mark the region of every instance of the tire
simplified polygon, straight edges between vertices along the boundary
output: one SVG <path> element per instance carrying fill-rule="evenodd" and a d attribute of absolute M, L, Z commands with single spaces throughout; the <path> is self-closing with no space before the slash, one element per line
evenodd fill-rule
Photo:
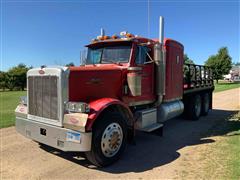
<path fill-rule="evenodd" d="M 209 93 L 205 93 L 204 95 L 203 93 L 202 99 L 202 103 L 201 114 L 205 116 L 208 114 L 210 107 L 210 100 Z"/>
<path fill-rule="evenodd" d="M 196 95 L 191 97 L 190 97 L 187 108 L 187 115 L 188 119 L 194 120 L 198 120 L 201 114 L 201 108 L 202 106 L 201 101 L 201 97 L 200 95 Z"/>
<path fill-rule="evenodd" d="M 93 164 L 99 167 L 102 167 L 107 166 L 117 161 L 120 157 L 124 150 L 126 146 L 127 140 L 127 128 L 125 119 L 118 113 L 109 113 L 104 115 L 96 122 L 96 123 L 93 128 L 93 132 L 92 143 L 91 151 L 85 153 L 87 159 Z"/>

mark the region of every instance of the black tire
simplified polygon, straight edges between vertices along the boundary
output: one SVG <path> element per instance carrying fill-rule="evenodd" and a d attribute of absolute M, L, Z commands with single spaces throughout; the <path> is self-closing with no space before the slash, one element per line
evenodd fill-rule
<path fill-rule="evenodd" d="M 102 167 L 107 166 L 117 161 L 120 157 L 124 150 L 126 146 L 127 140 L 127 128 L 125 119 L 118 113 L 109 113 L 109 112 L 100 117 L 100 118 L 93 127 L 93 131 L 92 142 L 91 151 L 87 152 L 85 152 L 86 158 L 93 164 L 99 167 Z M 102 138 L 106 137 L 106 131 L 111 127 L 114 128 L 114 124 L 115 126 L 116 124 L 118 129 L 114 129 L 112 131 L 116 130 L 117 131 L 118 131 L 120 126 L 122 130 L 122 140 L 119 147 L 118 145 L 118 141 L 119 133 L 117 136 L 117 142 L 115 142 L 116 146 L 118 146 L 118 150 L 116 152 L 115 151 L 113 156 L 110 155 L 111 151 L 109 152 L 107 151 L 103 152 L 102 148 L 104 148 L 104 142 L 109 142 L 108 147 L 111 145 L 110 140 L 106 141 L 103 142 Z M 111 138 L 112 141 L 112 139 L 116 140 L 116 138 Z M 107 136 L 108 137 L 112 137 L 113 135 L 111 136 Z M 108 154 L 110 157 L 107 157 Z"/>
<path fill-rule="evenodd" d="M 206 93 L 202 95 L 202 103 L 201 114 L 205 116 L 208 114 L 210 107 L 210 100 L 209 93 Z"/>
<path fill-rule="evenodd" d="M 187 104 L 187 113 L 186 111 L 188 119 L 193 120 L 198 120 L 201 114 L 201 108 L 202 106 L 201 101 L 201 97 L 200 95 L 196 95 L 191 97 L 190 98 Z"/>

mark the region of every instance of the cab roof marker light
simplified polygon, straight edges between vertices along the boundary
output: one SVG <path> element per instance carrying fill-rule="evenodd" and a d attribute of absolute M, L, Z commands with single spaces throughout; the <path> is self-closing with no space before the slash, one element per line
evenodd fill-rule
<path fill-rule="evenodd" d="M 120 32 L 120 36 L 127 36 L 125 35 L 129 32 L 125 31 L 121 31 L 123 32 Z"/>
<path fill-rule="evenodd" d="M 135 36 L 133 34 L 129 33 L 127 33 L 126 36 L 128 38 L 133 38 Z"/>
<path fill-rule="evenodd" d="M 119 38 L 115 33 L 113 36 L 112 34 L 112 39 L 118 39 Z"/>
<path fill-rule="evenodd" d="M 103 40 L 106 40 L 111 38 L 108 36 L 103 36 Z"/>

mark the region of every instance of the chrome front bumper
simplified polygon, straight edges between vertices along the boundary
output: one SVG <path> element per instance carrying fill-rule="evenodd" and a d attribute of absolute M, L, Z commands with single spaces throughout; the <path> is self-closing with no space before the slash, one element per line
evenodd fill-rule
<path fill-rule="evenodd" d="M 91 149 L 92 133 L 80 132 L 68 129 L 42 123 L 33 121 L 22 117 L 16 117 L 16 121 L 15 126 L 17 131 L 24 136 L 33 140 L 50 146 L 61 150 L 64 151 L 74 151 L 83 152 L 90 151 Z M 74 141 L 70 139 L 66 135 L 70 133 L 71 134 L 75 134 L 79 135 L 80 133 L 80 137 L 79 141 Z"/>

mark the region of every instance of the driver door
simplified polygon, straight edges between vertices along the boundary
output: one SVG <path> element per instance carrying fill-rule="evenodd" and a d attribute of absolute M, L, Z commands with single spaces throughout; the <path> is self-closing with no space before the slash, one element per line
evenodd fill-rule
<path fill-rule="evenodd" d="M 136 97 L 139 101 L 148 102 L 153 101 L 155 100 L 154 91 L 154 63 L 150 60 L 151 49 L 146 46 L 137 46 L 137 55 L 135 61 L 136 66 L 142 68 L 141 75 L 141 96 L 137 97 Z"/>

